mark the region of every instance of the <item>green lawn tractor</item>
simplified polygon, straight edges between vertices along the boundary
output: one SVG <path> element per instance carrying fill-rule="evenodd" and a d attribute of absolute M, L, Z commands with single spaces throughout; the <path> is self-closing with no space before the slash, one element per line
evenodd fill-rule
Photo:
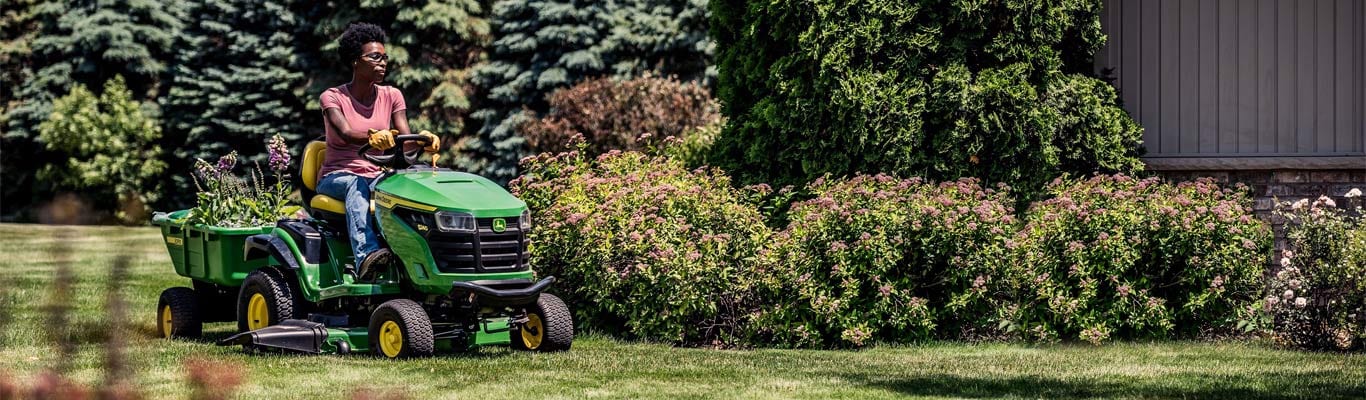
<path fill-rule="evenodd" d="M 574 336 L 572 315 L 561 299 L 545 292 L 555 277 L 538 279 L 528 264 L 531 220 L 526 204 L 489 180 L 478 176 L 419 164 L 420 147 L 404 153 L 405 142 L 427 143 L 420 135 L 398 135 L 395 147 L 380 155 L 368 154 L 369 145 L 360 150 L 362 157 L 386 168 L 373 187 L 372 204 L 382 244 L 393 251 L 395 262 L 357 277 L 345 225 L 343 202 L 314 192 L 326 145 L 318 140 L 307 145 L 302 163 L 304 203 L 312 218 L 279 220 L 276 225 L 256 228 L 228 228 L 184 225 L 187 210 L 154 216 L 154 223 L 160 226 L 177 273 L 192 279 L 193 288 L 176 287 L 163 291 L 158 306 L 158 333 L 167 338 L 201 336 L 203 322 L 236 320 L 239 332 L 218 344 L 318 354 L 364 352 L 395 358 L 430 355 L 439 350 L 460 351 L 486 345 L 509 345 L 520 350 L 551 351 L 569 350 Z"/>

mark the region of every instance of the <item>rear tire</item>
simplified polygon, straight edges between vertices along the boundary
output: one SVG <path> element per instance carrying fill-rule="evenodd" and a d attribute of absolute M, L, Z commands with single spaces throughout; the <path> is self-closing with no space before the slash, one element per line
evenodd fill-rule
<path fill-rule="evenodd" d="M 561 299 L 551 294 L 541 294 L 537 302 L 526 310 L 528 322 L 515 327 L 510 332 L 511 347 L 520 350 L 549 352 L 560 351 L 568 351 L 571 347 L 574 336 L 573 319 L 569 309 Z"/>
<path fill-rule="evenodd" d="M 245 332 L 276 324 L 286 319 L 298 319 L 302 315 L 303 307 L 301 296 L 295 284 L 289 280 L 284 272 L 269 266 L 250 273 L 244 281 L 237 298 L 237 318 L 239 332 Z"/>
<path fill-rule="evenodd" d="M 194 290 L 182 287 L 167 288 L 161 293 L 157 308 L 157 326 L 158 336 L 165 338 L 199 338 L 202 334 L 202 322 L 197 314 L 199 307 L 196 294 Z"/>
<path fill-rule="evenodd" d="M 432 325 L 426 311 L 416 302 L 406 299 L 397 299 L 385 302 L 375 310 L 370 319 L 369 328 L 369 342 L 372 352 L 378 356 L 394 359 L 399 358 L 426 357 L 434 354 L 435 344 Z"/>

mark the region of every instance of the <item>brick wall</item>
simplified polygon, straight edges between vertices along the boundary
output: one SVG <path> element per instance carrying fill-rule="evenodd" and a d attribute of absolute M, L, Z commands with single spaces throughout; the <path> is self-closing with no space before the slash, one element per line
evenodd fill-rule
<path fill-rule="evenodd" d="M 1273 214 L 1277 200 L 1282 203 L 1307 198 L 1312 200 L 1324 195 L 1330 196 L 1340 205 L 1348 204 L 1343 196 L 1354 187 L 1366 192 L 1366 167 L 1358 169 L 1308 170 L 1258 170 L 1236 171 L 1156 171 L 1164 179 L 1175 182 L 1192 180 L 1209 176 L 1224 185 L 1233 185 L 1241 183 L 1249 186 L 1255 202 L 1254 211 L 1258 217 L 1272 224 L 1276 235 L 1276 258 L 1285 247 L 1283 220 Z"/>

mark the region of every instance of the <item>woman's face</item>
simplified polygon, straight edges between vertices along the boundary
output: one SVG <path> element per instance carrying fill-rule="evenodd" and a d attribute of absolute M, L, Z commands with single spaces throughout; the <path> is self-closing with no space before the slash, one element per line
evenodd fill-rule
<path fill-rule="evenodd" d="M 383 82 L 387 71 L 387 54 L 383 44 L 378 42 L 372 42 L 362 45 L 361 52 L 361 56 L 355 62 L 353 69 L 353 73 L 359 78 L 372 81 L 377 83 Z"/>

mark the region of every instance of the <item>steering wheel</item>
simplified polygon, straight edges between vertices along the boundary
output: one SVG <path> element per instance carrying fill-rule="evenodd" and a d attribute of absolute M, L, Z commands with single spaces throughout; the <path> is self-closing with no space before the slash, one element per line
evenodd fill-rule
<path fill-rule="evenodd" d="M 430 140 L 425 136 L 416 134 L 394 135 L 395 145 L 389 149 L 385 150 L 382 155 L 372 155 L 367 152 L 372 148 L 368 143 L 363 145 L 358 151 L 359 156 L 377 165 L 390 168 L 397 169 L 405 168 L 418 163 L 418 158 L 423 151 L 423 147 L 427 146 L 431 144 Z M 411 151 L 404 152 L 405 143 L 410 141 L 417 142 L 423 145 Z"/>

